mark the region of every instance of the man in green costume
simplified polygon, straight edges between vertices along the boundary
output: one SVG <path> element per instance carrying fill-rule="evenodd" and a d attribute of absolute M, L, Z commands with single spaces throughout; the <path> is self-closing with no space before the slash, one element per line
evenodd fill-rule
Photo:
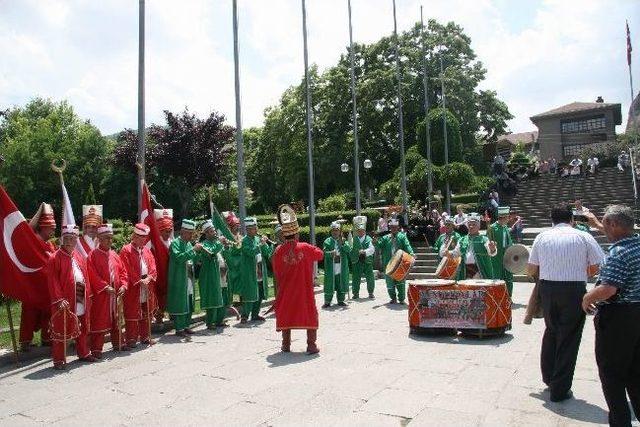
<path fill-rule="evenodd" d="M 473 213 L 468 215 L 468 227 L 469 231 L 468 235 L 461 237 L 453 250 L 449 250 L 444 247 L 440 248 L 440 256 L 461 257 L 461 262 L 458 268 L 456 276 L 456 280 L 474 279 L 494 279 L 493 266 L 491 258 L 495 256 L 497 252 L 496 244 L 486 236 L 479 234 L 480 228 L 480 215 Z"/>
<path fill-rule="evenodd" d="M 183 219 L 179 237 L 173 240 L 169 248 L 168 288 L 167 307 L 168 313 L 172 316 L 177 336 L 184 336 L 195 333 L 190 328 L 191 317 L 194 307 L 194 278 L 193 261 L 197 258 L 198 254 L 202 249 L 202 245 L 199 242 L 194 245 L 191 243 L 196 226 L 195 222 L 188 219 Z"/>
<path fill-rule="evenodd" d="M 259 312 L 261 303 L 268 295 L 268 274 L 267 263 L 269 262 L 271 254 L 271 249 L 267 243 L 267 236 L 259 237 L 257 234 L 257 219 L 249 217 L 245 219 L 245 224 L 247 235 L 243 238 L 241 247 L 240 272 L 240 294 L 243 305 L 241 323 L 246 324 L 250 316 L 252 321 L 265 321 L 264 317 L 260 316 Z"/>
<path fill-rule="evenodd" d="M 513 241 L 508 223 L 510 212 L 510 206 L 498 207 L 498 219 L 495 223 L 490 225 L 487 235 L 490 239 L 496 243 L 497 252 L 496 256 L 492 257 L 493 271 L 493 275 L 495 279 L 500 279 L 505 281 L 509 295 L 512 296 L 513 284 L 513 274 L 504 268 L 503 260 L 506 249 L 513 245 Z"/>
<path fill-rule="evenodd" d="M 218 238 L 217 232 L 211 220 L 206 220 L 202 227 L 202 231 L 205 235 L 205 239 L 202 243 L 202 249 L 198 255 L 198 260 L 202 265 L 200 271 L 199 280 L 200 300 L 201 308 L 206 311 L 205 322 L 208 329 L 222 328 L 226 310 L 221 283 L 220 265 L 218 255 L 223 250 L 223 245 Z"/>
<path fill-rule="evenodd" d="M 385 269 L 387 265 L 397 250 L 402 250 L 412 256 L 414 256 L 414 252 L 405 233 L 399 231 L 399 221 L 393 218 L 389 223 L 390 233 L 376 240 L 375 244 L 377 248 L 381 252 L 382 268 Z M 397 303 L 404 304 L 405 296 L 405 280 L 397 281 L 385 274 L 385 279 L 388 293 L 390 297 L 390 304 L 395 304 Z"/>
<path fill-rule="evenodd" d="M 345 299 L 349 284 L 349 258 L 351 250 L 349 243 L 343 238 L 340 223 L 336 221 L 331 223 L 331 236 L 326 239 L 323 244 L 324 256 L 324 304 L 321 308 L 327 308 L 331 306 L 334 292 L 336 293 L 338 306 L 346 306 Z"/>
<path fill-rule="evenodd" d="M 443 246 L 452 243 L 450 249 L 454 248 L 461 236 L 455 229 L 455 225 L 454 218 L 450 217 L 446 217 L 444 221 L 446 230 L 446 234 L 440 234 L 435 242 L 433 247 L 436 252 L 440 253 Z M 450 242 L 453 238 L 453 243 Z"/>
<path fill-rule="evenodd" d="M 234 300 L 234 295 L 239 295 L 240 283 L 240 271 L 241 253 L 240 248 L 242 239 L 242 235 L 240 231 L 240 222 L 236 215 L 232 211 L 222 213 L 228 225 L 231 232 L 235 237 L 235 241 L 229 241 L 225 239 L 223 242 L 225 247 L 222 252 L 223 257 L 227 267 L 227 292 L 229 296 L 229 306 Z"/>
<path fill-rule="evenodd" d="M 375 281 L 373 271 L 373 264 L 375 249 L 373 242 L 370 236 L 366 235 L 366 216 L 357 216 L 352 220 L 356 229 L 356 235 L 353 241 L 353 245 L 351 251 L 351 261 L 353 266 L 352 273 L 352 280 L 353 298 L 358 300 L 362 275 L 366 276 L 367 288 L 370 300 L 374 298 Z"/>

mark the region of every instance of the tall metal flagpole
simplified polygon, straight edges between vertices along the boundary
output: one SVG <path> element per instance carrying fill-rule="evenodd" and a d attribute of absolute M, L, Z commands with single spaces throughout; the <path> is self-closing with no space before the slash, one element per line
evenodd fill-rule
<path fill-rule="evenodd" d="M 309 198 L 309 213 L 310 235 L 310 243 L 314 246 L 316 242 L 315 229 L 315 213 L 314 190 L 313 146 L 312 133 L 311 93 L 309 84 L 308 61 L 307 29 L 306 18 L 306 1 L 302 0 L 302 16 L 303 34 L 305 87 L 306 97 L 306 118 L 307 134 L 308 156 L 308 176 Z"/>
<path fill-rule="evenodd" d="M 424 104 L 425 114 L 425 124 L 427 151 L 427 159 L 429 164 L 429 168 L 427 172 L 428 178 L 428 193 L 429 201 L 433 190 L 432 160 L 430 130 L 430 123 L 428 115 L 429 109 L 428 84 L 426 50 L 426 45 L 424 37 L 423 6 L 420 6 L 421 37 L 422 45 L 423 71 Z"/>
<path fill-rule="evenodd" d="M 444 87 L 444 71 L 442 55 L 442 51 L 441 50 L 439 61 L 440 59 L 441 81 L 441 93 L 442 99 L 443 121 L 444 152 L 445 167 L 448 171 L 449 160 L 447 131 L 446 110 L 445 85 Z M 450 186 L 448 177 L 446 178 L 445 199 L 445 210 L 451 214 Z"/>
<path fill-rule="evenodd" d="M 394 35 L 395 43 L 395 54 L 396 70 L 398 86 L 398 100 L 397 104 L 398 112 L 399 134 L 399 140 L 401 160 L 401 181 L 402 199 L 405 225 L 408 225 L 408 210 L 406 174 L 405 154 L 404 143 L 403 114 L 402 93 L 401 94 L 402 83 L 399 54 L 399 43 L 397 31 L 396 6 L 395 0 L 393 0 Z"/>
<path fill-rule="evenodd" d="M 140 212 L 142 201 L 142 182 L 145 177 L 145 139 L 144 135 L 145 131 L 145 57 L 145 0 L 139 0 L 139 55 L 138 59 L 139 64 L 138 75 L 138 145 L 137 162 L 141 165 L 138 169 L 138 212 Z"/>
<path fill-rule="evenodd" d="M 237 0 L 233 0 L 232 4 L 233 16 L 233 32 L 234 54 L 235 88 L 236 118 L 236 134 L 235 134 L 237 154 L 237 176 L 238 186 L 239 214 L 241 221 L 241 228 L 244 235 L 246 231 L 244 220 L 246 217 L 245 192 L 244 157 L 241 109 L 240 79 L 239 70 L 238 28 L 238 23 Z"/>
<path fill-rule="evenodd" d="M 631 46 L 630 32 L 629 30 L 628 21 L 626 21 L 627 45 L 627 55 L 629 75 L 630 91 L 630 111 L 633 107 L 634 97 L 633 81 L 632 77 L 631 54 L 632 51 Z M 634 193 L 634 198 L 637 205 L 638 201 L 638 197 L 637 178 L 635 170 L 637 166 L 634 161 L 634 152 L 637 148 L 637 135 L 639 130 L 635 128 L 634 137 L 634 144 L 630 152 L 630 160 Z"/>
<path fill-rule="evenodd" d="M 355 84 L 354 55 L 352 29 L 352 21 L 351 0 L 348 0 L 349 35 L 350 47 L 350 74 L 353 112 L 352 110 L 354 146 L 354 164 L 355 186 L 355 194 L 356 212 L 358 216 L 361 214 L 361 203 L 359 165 L 359 150 L 358 131 L 357 110 Z"/>

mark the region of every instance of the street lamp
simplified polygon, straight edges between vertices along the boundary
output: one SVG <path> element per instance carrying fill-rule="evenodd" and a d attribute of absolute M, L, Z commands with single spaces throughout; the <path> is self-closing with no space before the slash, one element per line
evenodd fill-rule
<path fill-rule="evenodd" d="M 225 185 L 224 183 L 220 183 L 217 185 L 217 189 L 221 191 L 225 189 Z"/>
<path fill-rule="evenodd" d="M 363 165 L 365 169 L 366 172 L 368 173 L 372 166 L 372 161 L 368 158 L 364 160 Z M 369 200 L 373 199 L 372 198 L 371 186 L 369 186 Z"/>
<path fill-rule="evenodd" d="M 346 163 L 342 163 L 341 166 L 341 170 L 343 173 L 347 173 L 349 170 L 349 165 Z"/>

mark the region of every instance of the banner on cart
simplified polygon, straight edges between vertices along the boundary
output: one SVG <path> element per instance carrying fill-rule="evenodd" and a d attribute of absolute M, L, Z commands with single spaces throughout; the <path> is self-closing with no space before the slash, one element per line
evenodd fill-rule
<path fill-rule="evenodd" d="M 482 329 L 486 327 L 486 306 L 485 302 L 486 290 L 435 289 L 426 289 L 420 291 L 420 300 L 419 304 L 420 318 L 420 327 L 433 328 Z"/>

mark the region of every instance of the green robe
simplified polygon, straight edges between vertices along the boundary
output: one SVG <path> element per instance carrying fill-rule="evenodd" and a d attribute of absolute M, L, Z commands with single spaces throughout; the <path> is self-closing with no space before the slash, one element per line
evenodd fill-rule
<path fill-rule="evenodd" d="M 448 234 L 440 234 L 437 239 L 433 246 L 433 248 L 437 254 L 440 250 L 445 241 L 449 236 Z M 452 235 L 453 233 L 453 238 L 455 242 L 451 247 L 451 249 L 453 249 L 461 237 L 459 233 L 453 230 Z"/>
<path fill-rule="evenodd" d="M 413 256 L 414 256 L 414 252 L 405 233 L 397 232 L 395 246 L 392 238 L 392 234 L 388 234 L 378 239 L 376 246 L 381 252 L 382 269 L 385 270 L 387 265 L 397 250 L 402 250 Z"/>
<path fill-rule="evenodd" d="M 493 271 L 494 278 L 504 280 L 511 296 L 513 285 L 513 274 L 504 268 L 504 264 L 503 262 L 505 250 L 509 247 L 513 245 L 513 241 L 510 231 L 510 227 L 506 225 L 502 225 L 496 222 L 490 226 L 489 235 L 491 240 L 495 241 L 497 250 L 496 256 L 492 257 Z"/>
<path fill-rule="evenodd" d="M 325 291 L 328 290 L 336 291 L 343 294 L 347 292 L 349 284 L 349 260 L 351 249 L 348 242 L 344 241 L 341 247 L 338 241 L 332 237 L 328 237 L 324 242 L 323 246 L 324 256 L 324 287 Z M 338 250 L 341 258 L 341 271 L 339 275 L 340 283 L 334 283 L 337 274 L 334 274 L 334 270 L 333 255 L 330 253 L 334 250 Z"/>
<path fill-rule="evenodd" d="M 477 266 L 480 274 L 483 279 L 494 279 L 492 260 L 486 249 L 485 244 L 489 241 L 488 237 L 481 235 L 469 236 L 471 235 L 465 235 L 460 238 L 459 242 L 459 246 L 461 258 L 461 262 L 456 275 L 456 280 L 462 280 L 466 279 L 466 267 L 465 263 L 467 251 L 471 245 L 473 249 Z"/>
<path fill-rule="evenodd" d="M 222 254 L 226 264 L 227 264 L 227 284 L 229 294 L 232 300 L 234 295 L 238 295 L 240 287 L 240 274 L 241 252 L 240 248 L 234 245 L 223 249 Z"/>
<path fill-rule="evenodd" d="M 202 243 L 203 249 L 198 255 L 197 259 L 202 263 L 199 277 L 200 307 L 204 310 L 223 307 L 223 300 L 221 284 L 220 267 L 218 260 L 217 254 L 222 251 L 223 246 L 221 242 L 217 240 L 213 241 L 205 239 Z"/>
<path fill-rule="evenodd" d="M 270 260 L 271 252 L 269 245 L 261 244 L 258 236 L 251 237 L 245 236 L 242 241 L 240 261 L 240 276 L 238 293 L 241 297 L 244 303 L 258 301 L 259 295 L 256 258 L 259 253 L 262 257 L 262 284 L 265 298 L 268 297 L 268 273 L 267 264 Z"/>
<path fill-rule="evenodd" d="M 168 285 L 167 304 L 167 312 L 171 315 L 185 315 L 191 313 L 191 299 L 188 290 L 188 268 L 190 268 L 187 263 L 196 259 L 197 255 L 193 248 L 192 242 L 186 242 L 180 238 L 175 238 L 172 242 L 169 248 Z"/>
<path fill-rule="evenodd" d="M 358 298 L 359 294 L 361 277 L 364 275 L 367 283 L 367 290 L 370 295 L 374 294 L 375 284 L 375 280 L 373 270 L 374 255 L 366 256 L 363 261 L 360 260 L 359 251 L 373 247 L 373 243 L 371 237 L 366 234 L 364 240 L 361 244 L 359 237 L 357 235 L 353 237 L 353 245 L 350 256 L 353 265 L 352 278 L 352 286 L 354 298 Z"/>
<path fill-rule="evenodd" d="M 374 244 L 370 236 L 366 235 L 362 244 L 359 238 L 357 235 L 353 237 L 353 246 L 351 250 L 351 262 L 354 264 L 362 264 L 373 265 L 374 259 L 373 255 L 365 257 L 364 263 L 360 261 L 359 254 L 360 250 L 365 250 Z"/>

